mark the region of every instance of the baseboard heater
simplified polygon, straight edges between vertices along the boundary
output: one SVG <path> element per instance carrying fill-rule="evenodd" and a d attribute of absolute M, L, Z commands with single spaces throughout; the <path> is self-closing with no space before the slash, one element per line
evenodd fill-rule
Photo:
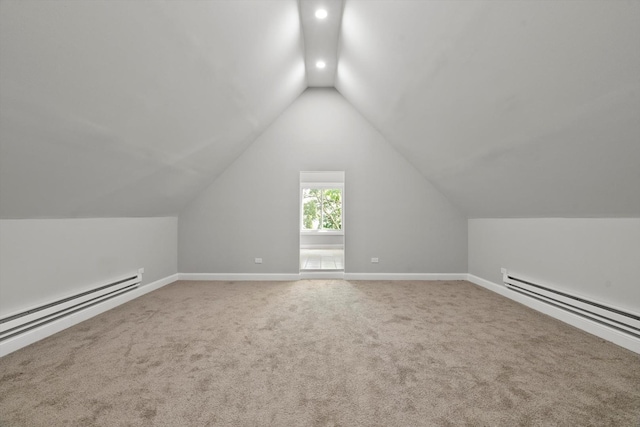
<path fill-rule="evenodd" d="M 507 288 L 511 290 L 559 308 L 579 315 L 631 335 L 640 339 L 640 314 L 635 313 L 582 297 L 553 289 L 547 286 L 535 283 L 529 279 L 515 276 L 503 271 L 503 280 Z"/>
<path fill-rule="evenodd" d="M 0 342 L 41 326 L 103 302 L 117 296 L 131 291 L 139 286 L 142 276 L 138 273 L 120 279 L 96 288 L 47 303 L 0 318 Z"/>

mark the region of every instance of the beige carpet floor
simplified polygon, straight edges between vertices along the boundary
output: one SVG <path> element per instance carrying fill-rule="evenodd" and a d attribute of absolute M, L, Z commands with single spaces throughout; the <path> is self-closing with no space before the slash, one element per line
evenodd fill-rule
<path fill-rule="evenodd" d="M 498 426 L 640 426 L 640 356 L 569 326 L 467 282 L 356 282 L 319 280 L 291 282 L 176 282 L 0 359 L 0 426 L 12 426 Z"/>

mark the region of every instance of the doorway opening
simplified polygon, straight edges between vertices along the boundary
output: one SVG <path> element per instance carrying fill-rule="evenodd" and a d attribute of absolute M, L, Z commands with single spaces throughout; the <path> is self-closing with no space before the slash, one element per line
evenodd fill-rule
<path fill-rule="evenodd" d="M 344 184 L 344 171 L 329 171 L 325 172 L 300 172 L 300 262 L 299 267 L 301 273 L 308 272 L 343 273 L 345 268 L 345 257 Z"/>

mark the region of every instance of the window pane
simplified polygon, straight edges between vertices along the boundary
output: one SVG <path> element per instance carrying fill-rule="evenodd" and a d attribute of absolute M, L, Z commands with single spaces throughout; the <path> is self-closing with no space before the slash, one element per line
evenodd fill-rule
<path fill-rule="evenodd" d="M 322 208 L 323 212 L 322 217 L 322 228 L 330 230 L 342 230 L 342 210 L 341 189 L 326 189 L 321 192 L 323 192 L 323 199 Z"/>
<path fill-rule="evenodd" d="M 303 189 L 303 219 L 302 230 L 316 230 L 320 228 L 321 218 L 322 190 L 318 189 Z"/>

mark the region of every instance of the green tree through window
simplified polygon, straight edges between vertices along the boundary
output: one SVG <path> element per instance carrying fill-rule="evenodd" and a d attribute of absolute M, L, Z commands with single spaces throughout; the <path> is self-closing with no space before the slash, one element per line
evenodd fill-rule
<path fill-rule="evenodd" d="M 304 188 L 303 193 L 303 230 L 342 230 L 342 189 L 322 189 Z"/>

